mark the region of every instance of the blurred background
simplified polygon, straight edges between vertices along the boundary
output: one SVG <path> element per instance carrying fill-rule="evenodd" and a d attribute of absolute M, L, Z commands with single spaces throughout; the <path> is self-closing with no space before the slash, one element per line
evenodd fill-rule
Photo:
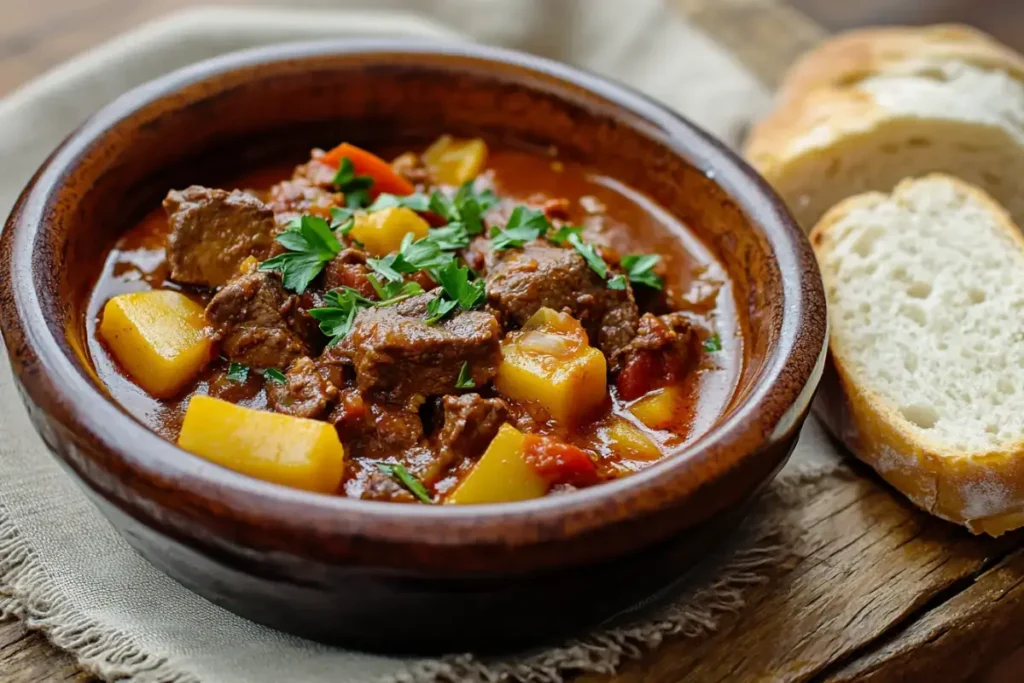
<path fill-rule="evenodd" d="M 202 0 L 0 0 L 0 96 L 48 68 L 89 47 L 153 17 L 190 5 L 210 4 Z M 968 23 L 987 31 L 1016 48 L 1024 51 L 1024 0 L 777 0 L 787 3 L 831 31 L 872 24 L 887 23 L 922 24 L 953 21 Z M 218 0 L 216 4 L 227 5 L 264 4 L 287 5 L 287 0 Z M 766 0 L 727 0 L 740 5 L 760 3 Z M 666 2 L 692 2 L 696 0 L 666 0 Z M 711 3 L 726 0 L 702 0 Z"/>

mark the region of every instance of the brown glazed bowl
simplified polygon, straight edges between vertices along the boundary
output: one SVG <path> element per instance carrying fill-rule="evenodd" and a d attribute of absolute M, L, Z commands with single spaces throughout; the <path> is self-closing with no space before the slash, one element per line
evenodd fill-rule
<path fill-rule="evenodd" d="M 681 575 L 742 512 L 745 504 L 777 472 L 792 450 L 820 376 L 826 339 L 825 300 L 817 267 L 806 239 L 768 186 L 727 148 L 672 112 L 622 86 L 550 61 L 499 49 L 377 40 L 290 44 L 231 54 L 161 77 L 118 98 L 80 127 L 49 157 L 18 201 L 0 241 L 0 299 L 3 335 L 23 399 L 43 440 L 120 532 L 149 561 L 194 591 L 243 616 L 306 637 L 375 649 L 422 651 L 514 648 L 580 629 L 629 606 Z M 362 145 L 421 144 L 442 132 L 481 136 L 494 143 L 558 148 L 562 157 L 592 164 L 645 193 L 688 224 L 730 271 L 742 317 L 747 358 L 733 402 L 710 431 L 680 452 L 633 476 L 571 494 L 509 504 L 434 507 L 362 501 L 301 492 L 245 477 L 184 452 L 129 417 L 100 386 L 85 348 L 84 303 L 104 256 L 121 233 L 157 204 L 168 188 L 215 181 L 280 155 L 346 140 Z"/>

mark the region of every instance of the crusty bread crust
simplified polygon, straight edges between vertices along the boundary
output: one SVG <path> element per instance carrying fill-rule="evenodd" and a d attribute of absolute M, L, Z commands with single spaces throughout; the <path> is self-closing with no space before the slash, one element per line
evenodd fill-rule
<path fill-rule="evenodd" d="M 1018 53 L 984 33 L 968 26 L 955 24 L 943 24 L 923 27 L 892 26 L 857 30 L 831 37 L 805 54 L 791 67 L 779 88 L 777 99 L 782 103 L 799 98 L 817 89 L 852 85 L 865 78 L 882 73 L 900 63 L 917 59 L 962 61 L 982 68 L 1003 70 L 1024 82 L 1024 59 Z"/>
<path fill-rule="evenodd" d="M 848 342 L 832 327 L 827 364 L 814 409 L 833 433 L 860 459 L 868 464 L 918 506 L 939 517 L 964 525 L 974 533 L 985 533 L 995 536 L 1024 525 L 1024 439 L 1008 444 L 997 452 L 959 453 L 915 429 L 890 402 L 861 384 L 848 368 L 844 351 Z M 836 205 L 822 219 L 811 233 L 811 241 L 820 262 L 833 246 L 832 230 L 850 211 L 896 200 L 917 183 L 941 181 L 953 185 L 991 213 L 999 228 L 1013 240 L 1024 255 L 1024 238 L 1005 210 L 981 189 L 949 176 L 934 174 L 921 179 L 907 179 L 896 187 L 891 197 L 880 193 L 870 193 L 850 198 Z M 830 288 L 830 274 L 823 268 L 826 291 Z"/>

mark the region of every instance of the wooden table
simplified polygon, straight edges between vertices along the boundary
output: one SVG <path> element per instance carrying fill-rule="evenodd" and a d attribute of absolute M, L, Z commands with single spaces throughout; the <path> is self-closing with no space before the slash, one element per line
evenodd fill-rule
<path fill-rule="evenodd" d="M 1024 534 L 994 539 L 972 537 L 958 528 L 919 513 L 864 468 L 854 465 L 848 476 L 799 512 L 805 535 L 791 540 L 797 561 L 768 586 L 750 593 L 748 608 L 708 639 L 671 641 L 643 659 L 628 663 L 616 678 L 590 677 L 587 682 L 646 683 L 757 681 L 796 681 L 889 683 L 895 681 L 1002 683 L 1024 680 L 1024 650 L 1014 655 L 1024 642 Z M 172 0 L 64 0 L 63 11 L 53 11 L 54 0 L 31 4 L 18 0 L 0 0 L 0 94 L 82 49 L 145 19 L 186 3 Z M 672 0 L 707 32 L 734 51 L 764 81 L 773 85 L 793 58 L 823 36 L 823 29 L 799 12 L 760 0 Z M 93 680 L 38 635 L 29 633 L 17 622 L 0 624 L 0 680 L 16 683 Z M 830 0 L 792 0 L 796 4 L 837 25 L 851 21 L 852 6 L 883 12 L 912 5 L 985 8 L 981 15 L 992 19 L 997 4 L 1024 24 L 1024 3 L 1012 0 L 865 0 L 859 3 Z M 955 16 L 926 16 L 931 22 Z M 246 0 L 218 0 L 241 5 Z"/>

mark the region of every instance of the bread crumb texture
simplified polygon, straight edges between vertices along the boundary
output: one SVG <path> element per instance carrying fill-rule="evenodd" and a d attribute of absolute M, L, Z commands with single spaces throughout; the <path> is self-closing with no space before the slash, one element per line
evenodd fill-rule
<path fill-rule="evenodd" d="M 1024 439 L 1024 252 L 1020 238 L 1003 224 L 1009 220 L 963 185 L 941 177 L 903 183 L 891 199 L 879 194 L 851 200 L 840 217 L 815 239 L 827 287 L 834 352 L 841 356 L 846 373 L 896 411 L 908 429 L 939 454 L 959 456 L 997 452 Z M 996 481 L 975 481 L 972 499 L 1005 498 Z M 895 458 L 885 458 L 891 467 Z"/>

